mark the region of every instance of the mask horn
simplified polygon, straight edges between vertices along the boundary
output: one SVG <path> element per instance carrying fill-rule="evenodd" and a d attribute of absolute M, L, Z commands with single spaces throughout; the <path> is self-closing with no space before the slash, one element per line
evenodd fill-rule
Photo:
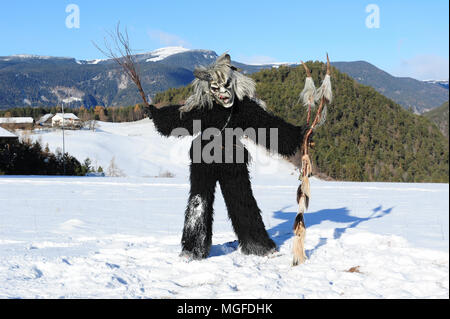
<path fill-rule="evenodd" d="M 227 65 L 231 67 L 231 58 L 229 54 L 225 53 L 216 59 L 216 64 L 223 64 Z"/>
<path fill-rule="evenodd" d="M 195 69 L 194 72 L 193 71 L 195 77 L 201 80 L 210 82 L 212 80 L 212 76 L 207 71 L 203 70 Z"/>
<path fill-rule="evenodd" d="M 327 73 L 325 74 L 330 75 L 331 75 L 330 62 L 328 55 L 328 53 L 326 54 L 327 62 Z"/>

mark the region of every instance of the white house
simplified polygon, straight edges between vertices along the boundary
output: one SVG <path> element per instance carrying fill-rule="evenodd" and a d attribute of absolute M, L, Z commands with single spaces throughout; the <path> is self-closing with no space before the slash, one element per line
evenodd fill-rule
<path fill-rule="evenodd" d="M 71 128 L 80 128 L 82 124 L 81 121 L 75 114 L 71 113 L 56 113 L 52 118 L 52 126 L 55 127 L 62 127 L 64 123 L 64 127 Z"/>

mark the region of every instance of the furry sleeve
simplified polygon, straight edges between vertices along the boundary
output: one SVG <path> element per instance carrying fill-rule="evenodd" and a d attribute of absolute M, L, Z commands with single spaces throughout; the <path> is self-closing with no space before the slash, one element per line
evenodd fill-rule
<path fill-rule="evenodd" d="M 265 146 L 269 151 L 270 149 L 271 128 L 277 129 L 277 135 L 273 136 L 278 140 L 277 152 L 281 155 L 286 156 L 293 156 L 301 147 L 305 132 L 306 132 L 306 126 L 296 126 L 288 123 L 279 117 L 269 113 L 256 103 L 248 100 L 240 105 L 239 111 L 244 129 L 253 128 L 257 133 L 257 139 L 255 140 L 250 136 L 256 143 Z M 265 134 L 258 133 L 258 129 L 261 128 L 265 128 Z"/>
<path fill-rule="evenodd" d="M 173 105 L 157 108 L 152 105 L 150 105 L 147 115 L 152 119 L 156 128 L 158 132 L 165 136 L 180 136 L 180 131 L 173 131 L 180 128 L 188 131 L 189 135 L 193 135 L 193 120 L 200 118 L 200 114 L 197 110 L 193 110 L 189 112 L 182 113 L 179 111 L 180 105 Z"/>

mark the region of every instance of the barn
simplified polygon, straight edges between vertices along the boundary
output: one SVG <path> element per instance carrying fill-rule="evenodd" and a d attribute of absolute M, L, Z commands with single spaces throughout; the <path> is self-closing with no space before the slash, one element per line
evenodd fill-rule
<path fill-rule="evenodd" d="M 34 119 L 31 117 L 1 117 L 0 120 L 0 127 L 11 130 L 18 129 L 33 129 L 34 125 Z"/>

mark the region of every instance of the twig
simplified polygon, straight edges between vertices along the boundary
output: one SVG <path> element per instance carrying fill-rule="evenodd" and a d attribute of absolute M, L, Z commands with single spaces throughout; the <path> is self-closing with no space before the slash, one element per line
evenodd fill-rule
<path fill-rule="evenodd" d="M 101 52 L 106 56 L 114 60 L 117 64 L 121 66 L 126 75 L 135 83 L 138 89 L 142 99 L 147 107 L 150 107 L 145 93 L 142 87 L 141 81 L 139 75 L 138 68 L 135 62 L 129 42 L 129 38 L 127 30 L 125 28 L 125 33 L 120 32 L 120 21 L 116 28 L 115 33 L 111 32 L 107 32 L 114 44 L 114 48 L 112 48 L 105 36 L 104 43 L 105 49 L 100 48 L 95 42 L 93 42 L 94 46 Z"/>

